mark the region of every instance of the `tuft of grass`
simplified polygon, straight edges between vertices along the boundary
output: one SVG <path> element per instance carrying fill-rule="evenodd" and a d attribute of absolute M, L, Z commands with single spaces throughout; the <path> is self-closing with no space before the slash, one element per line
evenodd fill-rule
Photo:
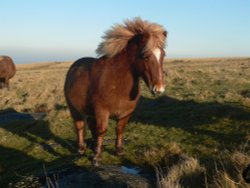
<path fill-rule="evenodd" d="M 250 163 L 250 158 L 249 147 L 248 143 L 243 146 L 243 147 L 238 149 L 234 151 L 226 151 L 221 154 L 222 155 L 221 160 L 218 161 L 215 165 L 213 180 L 212 180 L 210 185 L 211 187 L 222 188 L 226 188 L 224 187 L 231 188 L 237 188 L 250 187 L 250 185 L 245 182 L 243 178 L 243 172 Z"/>
<path fill-rule="evenodd" d="M 157 179 L 157 187 L 160 188 L 166 188 L 170 187 L 179 188 L 184 186 L 185 187 L 200 187 L 203 185 L 204 181 L 204 175 L 205 169 L 200 163 L 198 159 L 185 155 L 180 148 L 176 143 L 173 143 L 172 147 L 170 147 L 170 149 L 164 157 L 164 161 L 160 163 L 152 165 L 154 166 L 154 167 Z"/>

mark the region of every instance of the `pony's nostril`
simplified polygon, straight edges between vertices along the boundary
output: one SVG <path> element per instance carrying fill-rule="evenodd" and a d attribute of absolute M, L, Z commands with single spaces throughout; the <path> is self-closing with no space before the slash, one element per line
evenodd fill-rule
<path fill-rule="evenodd" d="M 152 92 L 155 94 L 157 94 L 157 90 L 155 85 L 152 89 Z"/>

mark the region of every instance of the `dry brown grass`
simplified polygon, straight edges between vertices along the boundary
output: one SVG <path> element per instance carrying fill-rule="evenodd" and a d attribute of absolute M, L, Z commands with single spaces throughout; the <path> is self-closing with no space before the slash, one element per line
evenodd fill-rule
<path fill-rule="evenodd" d="M 64 81 L 67 70 L 71 64 L 71 62 L 65 62 L 63 63 L 57 62 L 53 63 L 41 63 L 22 65 L 17 65 L 17 73 L 15 77 L 11 81 L 11 87 L 10 91 L 4 90 L 0 90 L 0 99 L 1 97 L 0 105 L 1 109 L 14 108 L 18 111 L 31 112 L 42 110 L 48 112 L 52 112 L 56 108 L 62 105 L 65 105 L 63 90 Z"/>

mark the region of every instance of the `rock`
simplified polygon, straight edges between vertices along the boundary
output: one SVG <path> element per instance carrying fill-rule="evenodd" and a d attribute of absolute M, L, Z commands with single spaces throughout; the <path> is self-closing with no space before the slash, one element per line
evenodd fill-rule
<path fill-rule="evenodd" d="M 74 167 L 59 171 L 49 172 L 47 176 L 47 180 L 44 176 L 40 177 L 41 182 L 43 186 L 41 187 L 46 187 L 46 182 L 49 177 L 51 183 L 52 183 L 51 187 L 58 185 L 60 188 L 77 187 L 100 188 L 98 187 L 107 188 L 111 187 L 120 188 L 125 188 L 129 187 L 134 188 L 143 188 L 152 187 L 150 183 L 147 179 L 143 177 L 138 174 L 137 175 L 128 173 L 124 173 L 121 167 L 113 165 L 114 166 L 103 166 L 99 168 L 86 168 Z"/>

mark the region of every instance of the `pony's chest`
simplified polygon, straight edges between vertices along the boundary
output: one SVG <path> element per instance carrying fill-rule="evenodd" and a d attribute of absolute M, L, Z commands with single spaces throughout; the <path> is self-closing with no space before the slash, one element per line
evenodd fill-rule
<path fill-rule="evenodd" d="M 109 84 L 105 84 L 103 83 L 107 80 L 103 79 L 101 80 L 96 90 L 93 90 L 92 95 L 93 96 L 94 96 L 95 105 L 109 111 L 110 115 L 117 118 L 127 116 L 125 115 L 131 114 L 134 110 L 135 108 L 140 95 L 139 89 L 137 83 L 134 83 L 133 78 L 129 75 L 125 76 L 124 74 L 123 79 L 114 78 L 113 80 L 109 80 Z"/>

